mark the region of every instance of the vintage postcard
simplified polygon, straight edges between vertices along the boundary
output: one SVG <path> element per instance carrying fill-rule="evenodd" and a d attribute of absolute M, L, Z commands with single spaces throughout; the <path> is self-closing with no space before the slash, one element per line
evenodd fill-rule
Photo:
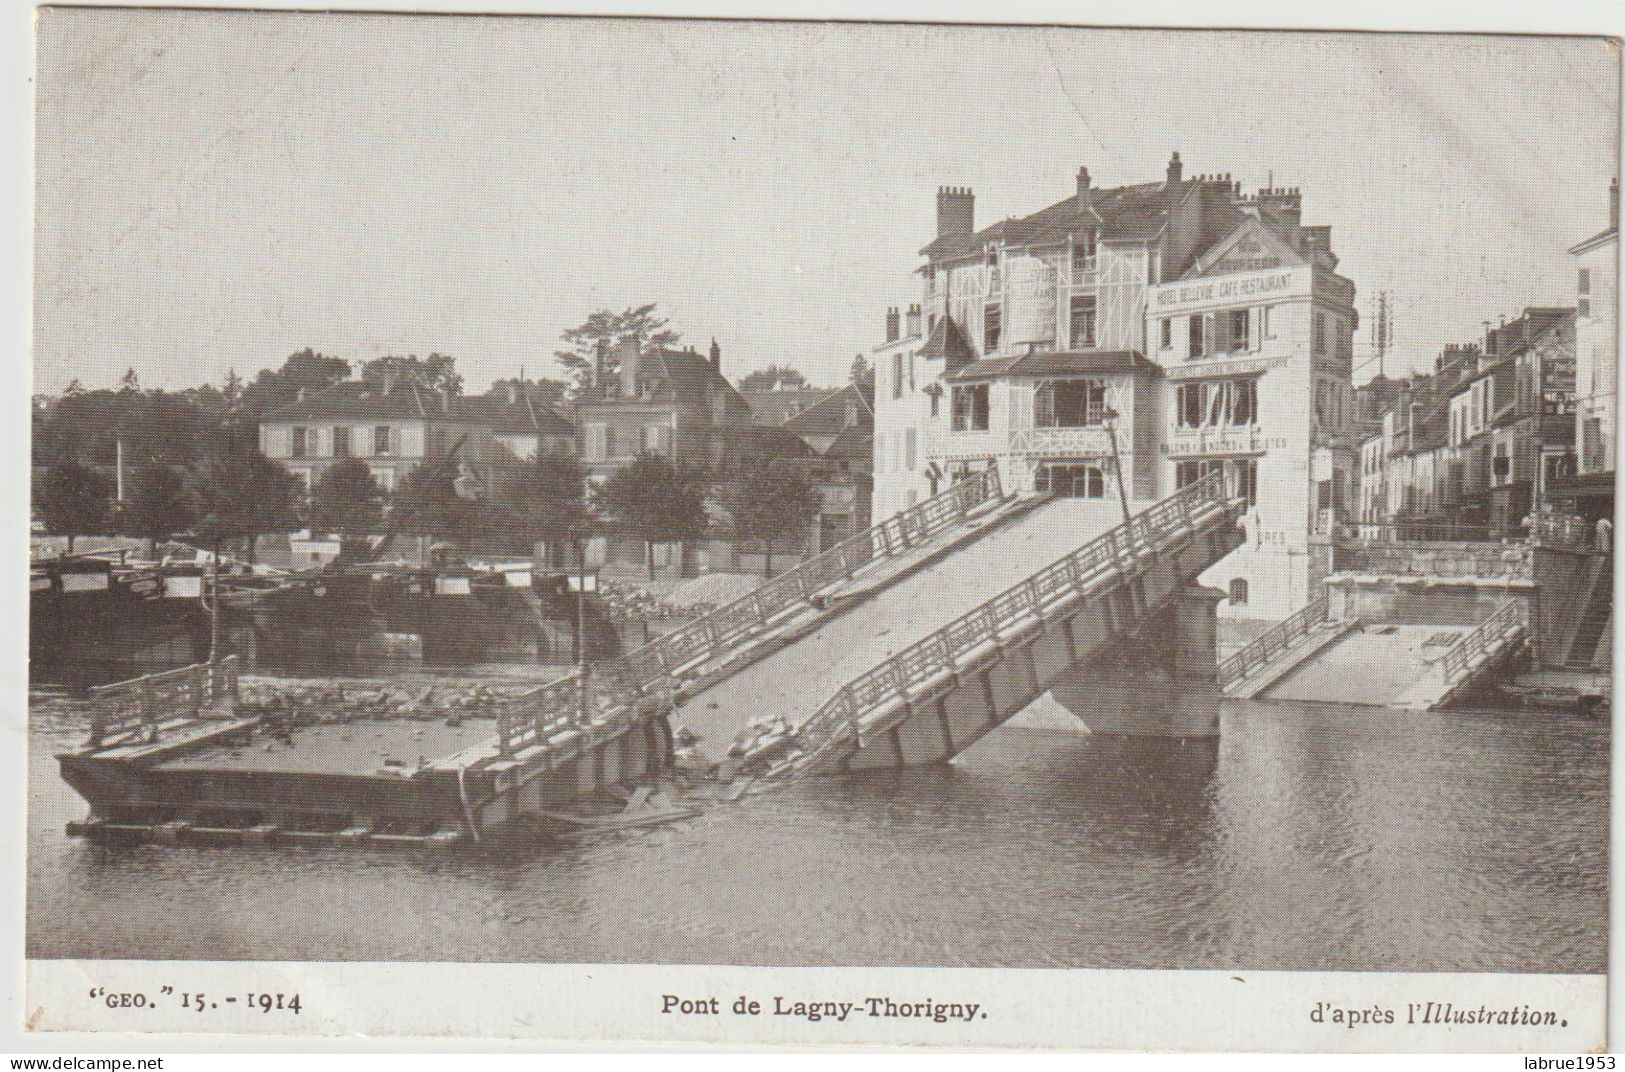
<path fill-rule="evenodd" d="M 26 1027 L 36 1040 L 76 1032 L 791 1046 L 1572 1053 L 1606 1047 L 1620 59 L 1608 38 L 44 6 L 37 11 L 27 700 Z"/>

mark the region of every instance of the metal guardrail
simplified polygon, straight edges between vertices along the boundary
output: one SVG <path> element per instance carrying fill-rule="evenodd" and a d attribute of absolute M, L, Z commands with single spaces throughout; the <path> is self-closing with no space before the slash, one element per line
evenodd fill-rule
<path fill-rule="evenodd" d="M 1524 601 L 1515 599 L 1503 602 L 1498 609 L 1475 628 L 1461 637 L 1446 650 L 1439 660 L 1446 684 L 1453 684 L 1467 673 L 1476 659 L 1499 650 L 1504 643 L 1527 629 L 1527 607 Z"/>
<path fill-rule="evenodd" d="M 1531 525 L 1531 537 L 1538 544 L 1584 550 L 1592 547 L 1595 532 L 1594 526 L 1582 518 L 1572 515 L 1548 513 L 1534 514 Z"/>
<path fill-rule="evenodd" d="M 1086 590 L 1105 569 L 1120 569 L 1153 552 L 1175 534 L 1191 530 L 1206 506 L 1228 504 L 1221 473 L 1213 473 L 1135 516 L 874 667 L 842 688 L 796 730 L 797 740 L 810 757 L 857 731 L 858 719 L 881 704 L 905 696 L 909 689 L 942 672 L 954 670 L 960 657 L 982 645 L 1000 640 L 1000 633 Z"/>
<path fill-rule="evenodd" d="M 158 741 L 161 723 L 179 717 L 196 719 L 223 700 L 237 701 L 240 657 L 232 655 L 211 663 L 201 663 L 92 688 L 89 695 L 92 708 L 88 749 L 95 750 L 136 741 L 151 743 Z"/>
<path fill-rule="evenodd" d="M 499 717 L 498 736 L 502 754 L 508 754 L 601 715 L 633 707 L 637 698 L 652 686 L 669 686 L 675 672 L 708 656 L 733 639 L 759 627 L 837 581 L 850 577 L 863 565 L 901 553 L 960 521 L 973 508 L 1004 496 L 997 468 L 990 468 L 839 543 L 737 599 L 615 660 L 594 665 L 584 679 L 579 671 L 517 697 Z"/>
<path fill-rule="evenodd" d="M 1219 664 L 1217 678 L 1221 689 L 1245 678 L 1269 663 L 1278 655 L 1327 619 L 1329 599 L 1323 595 L 1272 627 Z"/>

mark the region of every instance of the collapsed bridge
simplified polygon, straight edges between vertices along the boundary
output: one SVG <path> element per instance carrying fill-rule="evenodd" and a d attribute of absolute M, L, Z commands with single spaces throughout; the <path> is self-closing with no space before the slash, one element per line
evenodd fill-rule
<path fill-rule="evenodd" d="M 1241 502 L 1227 497 L 1217 473 L 1113 525 L 1098 503 L 1005 495 L 990 468 L 830 549 L 736 600 L 630 654 L 503 700 L 493 719 L 406 728 L 386 722 L 286 729 L 262 744 L 267 727 L 234 711 L 235 683 L 192 667 L 100 693 L 93 737 L 84 749 L 58 757 L 64 778 L 91 803 L 91 816 L 69 832 L 195 840 L 306 841 L 441 845 L 481 838 L 529 820 L 570 823 L 570 806 L 600 793 L 656 778 L 673 763 L 675 723 L 706 759 L 773 778 L 948 760 L 1049 690 L 1094 731 L 1197 737 L 1216 736 L 1219 694 L 1214 653 L 1214 592 L 1194 586 L 1194 577 L 1238 545 Z M 780 716 L 791 731 L 788 747 L 737 755 L 736 739 L 764 712 Z M 377 760 L 392 749 L 418 753 L 417 764 Z"/>

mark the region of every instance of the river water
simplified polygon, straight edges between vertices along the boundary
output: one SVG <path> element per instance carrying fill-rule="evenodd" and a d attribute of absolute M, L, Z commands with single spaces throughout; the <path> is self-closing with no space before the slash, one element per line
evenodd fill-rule
<path fill-rule="evenodd" d="M 99 847 L 64 835 L 63 825 L 86 809 L 57 776 L 52 754 L 78 743 L 83 715 L 55 701 L 37 704 L 31 719 L 27 948 L 32 957 L 393 960 L 1475 971 L 1600 972 L 1606 969 L 1609 730 L 1606 721 L 1539 712 L 1423 713 L 1323 705 L 1227 702 L 1218 744 L 1183 752 L 1159 743 L 1125 745 L 1057 729 L 1002 728 L 949 767 L 817 780 L 714 807 L 696 820 L 574 844 L 540 845 L 518 857 L 392 855 L 320 848 Z"/>

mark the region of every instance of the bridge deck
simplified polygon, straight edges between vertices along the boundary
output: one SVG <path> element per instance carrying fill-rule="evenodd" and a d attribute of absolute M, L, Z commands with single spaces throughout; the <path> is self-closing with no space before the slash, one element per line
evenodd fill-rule
<path fill-rule="evenodd" d="M 885 588 L 796 641 L 688 698 L 673 714 L 672 723 L 698 735 L 697 749 L 709 759 L 720 760 L 741 730 L 761 715 L 781 715 L 793 726 L 812 714 L 843 683 L 856 677 L 880 661 L 924 637 L 1121 522 L 1121 507 L 1114 501 L 1063 499 L 1049 502 L 990 530 L 994 538 L 971 541 Z M 1148 504 L 1136 503 L 1130 506 L 1136 512 Z"/>
<path fill-rule="evenodd" d="M 495 720 L 486 718 L 468 720 L 454 727 L 439 721 L 405 721 L 359 720 L 354 722 L 301 726 L 293 729 L 284 740 L 258 733 L 248 744 L 220 744 L 176 756 L 155 765 L 156 769 L 180 771 L 246 771 L 367 775 L 389 770 L 409 774 L 419 767 L 419 760 L 432 761 L 466 748 L 470 743 L 490 738 Z"/>

